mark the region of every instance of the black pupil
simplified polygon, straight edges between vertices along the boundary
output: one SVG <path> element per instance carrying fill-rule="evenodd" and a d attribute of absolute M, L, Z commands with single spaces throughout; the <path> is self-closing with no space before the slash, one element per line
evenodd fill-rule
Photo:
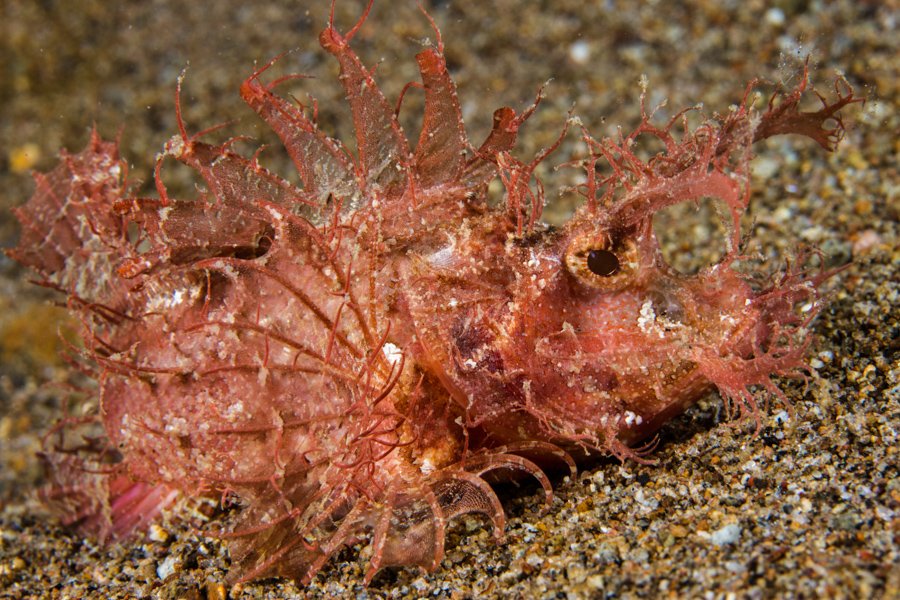
<path fill-rule="evenodd" d="M 620 264 L 618 259 L 614 253 L 608 250 L 596 249 L 589 251 L 587 259 L 587 264 L 590 271 L 597 275 L 604 276 L 610 276 L 614 274 L 619 270 Z"/>

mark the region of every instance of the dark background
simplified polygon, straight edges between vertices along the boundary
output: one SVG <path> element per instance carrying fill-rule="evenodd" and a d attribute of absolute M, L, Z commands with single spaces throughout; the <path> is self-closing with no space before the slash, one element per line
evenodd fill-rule
<path fill-rule="evenodd" d="M 571 106 L 597 137 L 637 124 L 640 75 L 648 76 L 651 105 L 669 99 L 659 117 L 702 101 L 706 112 L 727 110 L 754 76 L 791 84 L 808 53 L 815 83 L 825 92 L 839 70 L 870 102 L 849 112 L 847 139 L 835 154 L 826 156 L 808 140 L 777 139 L 757 149 L 753 235 L 764 254 L 782 254 L 799 239 L 822 246 L 835 264 L 854 259 L 853 265 L 832 282 L 833 303 L 816 323 L 815 371 L 808 385 L 784 385 L 797 414 L 788 421 L 772 416 L 761 435 L 717 425 L 715 396 L 666 431 L 654 467 L 595 463 L 574 482 L 560 482 L 555 504 L 543 517 L 532 490 L 502 490 L 510 518 L 505 545 L 493 545 L 482 521 L 464 518 L 451 532 L 444 566 L 432 576 L 409 570 L 381 573 L 367 592 L 371 597 L 623 596 L 778 595 L 866 597 L 897 592 L 900 491 L 897 482 L 898 446 L 898 219 L 897 6 L 894 2 L 698 1 L 688 3 L 469 1 L 427 3 L 443 34 L 448 62 L 457 83 L 470 136 L 477 144 L 488 131 L 493 109 L 507 104 L 521 110 L 550 77 L 546 100 L 523 130 L 518 156 L 527 158 L 556 137 Z M 248 134 L 261 143 L 274 143 L 236 91 L 255 65 L 289 49 L 272 74 L 303 72 L 316 78 L 286 84 L 281 91 L 318 97 L 322 127 L 350 141 L 353 135 L 335 76 L 336 64 L 316 43 L 329 14 L 327 2 L 69 2 L 5 0 L 0 21 L 0 248 L 14 245 L 18 229 L 9 211 L 32 193 L 30 169 L 50 170 L 60 148 L 80 150 L 94 125 L 105 138 L 119 136 L 137 193 L 152 193 L 151 171 L 156 153 L 174 132 L 174 79 L 189 64 L 181 102 L 191 132 L 237 118 L 220 136 Z M 174 519 L 149 538 L 106 550 L 63 530 L 43 513 L 30 494 L 42 477 L 35 454 L 58 409 L 59 393 L 47 384 L 68 377 L 56 355 L 65 318 L 28 279 L 29 274 L 0 256 L 0 595 L 219 597 L 227 555 L 216 542 L 198 536 L 190 519 Z M 389 99 L 417 75 L 413 56 L 433 33 L 413 2 L 378 3 L 353 45 L 367 64 L 379 63 L 376 75 Z M 703 219 L 684 206 L 657 223 L 671 256 L 689 258 L 707 251 Z M 356 552 L 345 552 L 306 591 L 310 597 L 362 594 Z M 233 591 L 236 596 L 273 597 L 302 593 L 287 582 L 264 582 Z M 164 175 L 171 193 L 191 194 L 191 174 L 168 164 Z M 336 21 L 345 32 L 362 12 L 360 2 L 338 2 Z M 411 91 L 402 113 L 409 136 L 415 138 L 420 97 Z M 570 171 L 542 171 L 550 200 L 573 176 Z M 289 164 L 276 145 L 262 153 L 262 163 L 289 177 Z M 578 151 L 578 137 L 570 135 L 554 161 Z M 566 197 L 547 213 L 558 221 L 570 208 Z"/>

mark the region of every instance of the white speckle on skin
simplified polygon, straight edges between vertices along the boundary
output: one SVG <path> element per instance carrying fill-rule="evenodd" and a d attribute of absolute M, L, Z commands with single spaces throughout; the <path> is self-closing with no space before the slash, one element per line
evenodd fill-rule
<path fill-rule="evenodd" d="M 201 291 L 200 286 L 190 286 L 188 287 L 181 287 L 171 290 L 163 288 L 149 297 L 147 301 L 147 309 L 152 312 L 161 312 L 179 307 L 185 300 L 195 300 L 200 297 Z"/>
<path fill-rule="evenodd" d="M 728 314 L 720 314 L 720 322 L 725 324 L 730 327 L 734 327 L 737 322 L 733 316 Z"/>
<path fill-rule="evenodd" d="M 186 420 L 181 417 L 172 417 L 168 419 L 168 423 L 165 425 L 164 430 L 167 433 L 181 436 L 182 435 L 187 435 L 190 433 L 190 429 Z"/>
<path fill-rule="evenodd" d="M 454 262 L 456 257 L 457 239 L 447 233 L 448 244 L 440 249 L 428 255 L 426 260 L 433 266 L 437 268 L 449 268 Z M 467 236 L 464 235 L 464 241 Z"/>
<path fill-rule="evenodd" d="M 383 345 L 382 350 L 388 362 L 392 365 L 399 363 L 403 356 L 401 349 L 393 343 L 388 342 Z"/>
<path fill-rule="evenodd" d="M 274 208 L 270 206 L 265 207 L 269 213 L 276 222 L 282 221 L 283 217 L 281 211 Z"/>
<path fill-rule="evenodd" d="M 174 136 L 165 144 L 163 154 L 157 156 L 157 160 L 160 160 L 164 156 L 169 155 L 177 158 L 185 152 L 185 148 L 184 141 L 180 135 Z"/>
<path fill-rule="evenodd" d="M 638 319 L 638 325 L 641 331 L 646 334 L 656 333 L 660 339 L 664 337 L 664 331 L 657 325 L 655 312 L 653 308 L 653 304 L 651 300 L 647 300 L 642 304 L 640 311 L 640 315 Z"/>
<path fill-rule="evenodd" d="M 244 410 L 244 406 L 242 401 L 238 401 L 233 404 L 227 407 L 223 414 L 224 418 L 230 422 L 235 422 L 239 416 L 243 414 Z"/>

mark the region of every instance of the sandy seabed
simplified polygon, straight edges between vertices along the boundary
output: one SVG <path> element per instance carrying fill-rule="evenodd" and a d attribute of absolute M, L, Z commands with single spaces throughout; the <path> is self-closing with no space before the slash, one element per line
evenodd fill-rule
<path fill-rule="evenodd" d="M 754 162 L 753 237 L 760 250 L 781 255 L 799 241 L 818 245 L 834 264 L 853 263 L 830 283 L 831 303 L 814 325 L 813 372 L 808 384 L 783 383 L 795 414 L 773 407 L 760 435 L 722 424 L 715 395 L 664 429 L 652 467 L 598 460 L 586 465 L 574 481 L 557 476 L 554 505 L 542 508 L 534 487 L 500 489 L 509 520 L 504 543 L 494 544 L 487 525 L 477 518 L 461 518 L 449 533 L 446 557 L 437 573 L 389 569 L 364 588 L 357 549 L 344 550 L 305 590 L 285 581 L 267 580 L 228 590 L 222 583 L 229 559 L 224 546 L 199 534 L 200 521 L 181 512 L 129 544 L 104 548 L 60 527 L 32 497 L 43 478 L 35 452 L 58 411 L 59 393 L 45 382 L 65 380 L 56 334 L 65 317 L 13 262 L 0 256 L 0 598 L 275 598 L 308 597 L 434 598 L 771 597 L 900 598 L 900 451 L 898 216 L 898 5 L 894 2 L 581 2 L 468 1 L 428 3 L 442 34 L 472 140 L 484 137 L 495 107 L 526 107 L 541 84 L 552 78 L 543 105 L 523 129 L 518 156 L 529 157 L 556 137 L 571 106 L 597 136 L 637 124 L 640 77 L 647 75 L 652 104 L 667 98 L 670 109 L 703 102 L 706 111 L 727 110 L 754 76 L 790 83 L 809 53 L 816 85 L 827 92 L 837 70 L 870 100 L 847 111 L 847 137 L 836 152 L 827 156 L 808 140 L 778 139 L 762 145 Z M 61 146 L 76 151 L 85 144 L 92 124 L 106 137 L 119 136 L 134 179 L 150 194 L 153 156 L 176 130 L 173 107 L 175 78 L 188 63 L 184 95 L 185 118 L 194 130 L 238 118 L 231 130 L 274 142 L 236 92 L 254 64 L 291 49 L 277 69 L 314 75 L 290 91 L 318 96 L 322 128 L 350 137 L 333 62 L 315 41 L 327 18 L 328 3 L 155 2 L 7 2 L 2 6 L 0 102 L 0 247 L 12 247 L 18 231 L 9 209 L 23 202 L 33 189 L 28 171 L 50 169 Z M 391 97 L 417 75 L 413 56 L 432 32 L 412 1 L 389 9 L 379 1 L 353 44 Z M 668 235 L 669 252 L 702 252 L 703 226 L 674 216 L 684 235 Z M 336 20 L 346 30 L 361 11 L 359 2 L 339 2 Z M 540 173 L 550 193 L 566 183 L 564 171 Z M 166 177 L 175 192 L 193 184 L 174 166 Z M 286 158 L 273 151 L 268 166 L 289 173 Z M 547 213 L 557 219 L 570 207 L 563 199 Z M 570 154 L 578 139 L 571 135 L 558 155 Z M 403 114 L 417 115 L 414 97 Z"/>

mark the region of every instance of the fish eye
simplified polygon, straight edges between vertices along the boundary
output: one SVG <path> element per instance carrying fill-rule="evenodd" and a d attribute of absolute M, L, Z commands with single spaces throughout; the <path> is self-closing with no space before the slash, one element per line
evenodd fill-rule
<path fill-rule="evenodd" d="M 587 259 L 587 265 L 589 270 L 594 274 L 605 277 L 611 276 L 618 272 L 620 268 L 620 263 L 616 254 L 609 250 L 603 249 L 593 249 L 588 252 Z"/>
<path fill-rule="evenodd" d="M 636 266 L 639 262 L 638 249 L 633 239 L 626 237 L 617 238 L 598 235 L 593 232 L 588 232 L 571 240 L 564 256 L 565 263 L 570 274 L 588 288 L 612 291 L 627 288 L 634 280 Z"/>

